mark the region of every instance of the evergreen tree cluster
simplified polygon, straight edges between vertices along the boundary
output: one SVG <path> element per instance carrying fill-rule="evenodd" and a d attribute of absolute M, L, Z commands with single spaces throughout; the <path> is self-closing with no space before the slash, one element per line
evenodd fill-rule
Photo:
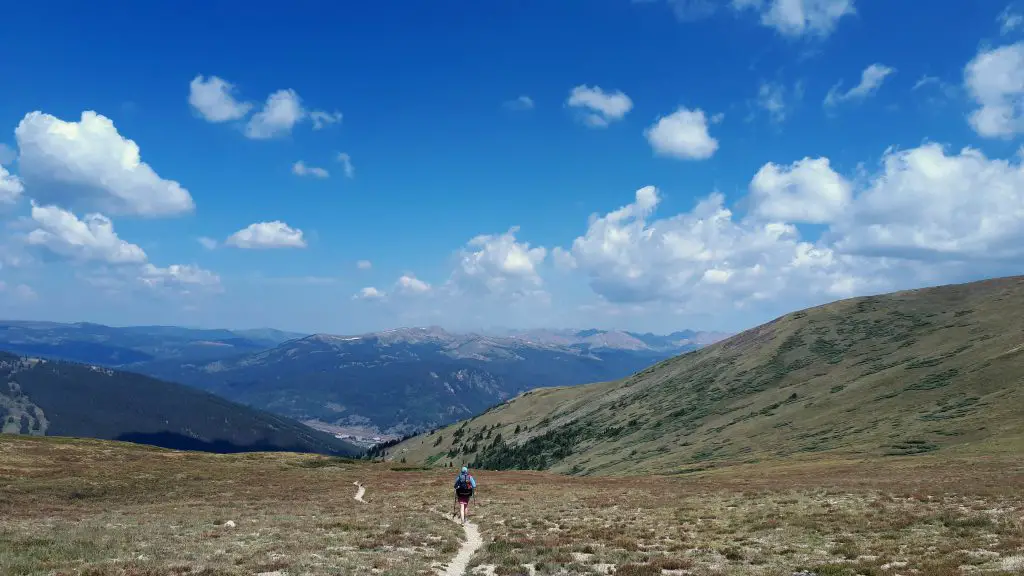
<path fill-rule="evenodd" d="M 591 426 L 576 424 L 550 430 L 519 445 L 509 445 L 502 440 L 499 434 L 478 453 L 471 466 L 475 468 L 495 470 L 543 470 L 572 455 L 579 444 L 598 435 Z"/>

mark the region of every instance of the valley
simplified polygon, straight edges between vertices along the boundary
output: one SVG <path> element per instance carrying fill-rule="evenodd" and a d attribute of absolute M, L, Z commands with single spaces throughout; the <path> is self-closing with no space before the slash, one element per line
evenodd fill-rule
<path fill-rule="evenodd" d="M 33 356 L 76 361 L 144 374 L 161 380 L 189 385 L 235 402 L 290 418 L 355 430 L 350 434 L 360 445 L 369 445 L 374 437 L 388 439 L 430 429 L 472 415 L 521 392 L 541 386 L 581 384 L 620 378 L 683 351 L 694 349 L 727 336 L 721 333 L 684 331 L 661 335 L 598 330 L 546 330 L 506 331 L 493 335 L 452 333 L 437 327 L 405 328 L 352 336 L 306 335 L 276 330 L 207 330 L 160 326 L 118 328 L 86 323 L 66 324 L 0 321 L 0 350 Z"/>

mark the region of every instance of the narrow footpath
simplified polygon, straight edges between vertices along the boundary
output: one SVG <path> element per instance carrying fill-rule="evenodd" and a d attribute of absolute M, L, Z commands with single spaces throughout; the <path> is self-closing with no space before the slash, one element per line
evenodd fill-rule
<path fill-rule="evenodd" d="M 472 557 L 484 544 L 478 526 L 474 523 L 467 520 L 463 527 L 465 539 L 454 558 L 448 563 L 443 571 L 437 570 L 438 576 L 464 576 L 468 570 L 468 565 Z M 365 487 L 361 485 L 358 480 L 352 483 L 358 487 L 354 499 L 360 502 L 367 503 L 363 498 L 366 491 Z M 437 512 L 447 519 L 460 525 L 460 520 L 442 512 Z"/>

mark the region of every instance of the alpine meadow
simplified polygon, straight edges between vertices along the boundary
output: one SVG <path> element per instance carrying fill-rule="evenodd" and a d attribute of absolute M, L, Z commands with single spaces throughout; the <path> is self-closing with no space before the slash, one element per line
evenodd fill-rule
<path fill-rule="evenodd" d="M 1024 576 L 1024 4 L 1002 0 L 536 0 L 448 3 L 307 1 L 299 3 L 54 1 L 5 4 L 0 27 L 0 278 L 0 576 Z"/>

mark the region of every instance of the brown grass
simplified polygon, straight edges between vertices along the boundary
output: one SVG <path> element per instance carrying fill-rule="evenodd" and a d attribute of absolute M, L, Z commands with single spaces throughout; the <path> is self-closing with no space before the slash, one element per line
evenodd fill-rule
<path fill-rule="evenodd" d="M 1019 458 L 958 460 L 919 457 L 857 462 L 748 466 L 678 478 L 575 478 L 536 472 L 476 472 L 480 487 L 470 515 L 479 524 L 486 544 L 470 562 L 478 574 L 584 575 L 750 574 L 787 575 L 802 569 L 825 575 L 964 574 L 966 569 L 994 575 L 1013 574 L 1018 561 L 1024 567 L 1024 465 Z M 0 575 L 25 575 L 247 575 L 277 571 L 289 576 L 354 574 L 426 575 L 453 556 L 461 540 L 460 528 L 439 515 L 451 507 L 450 471 L 398 471 L 390 467 L 290 454 L 216 455 L 172 452 L 116 443 L 0 437 Z M 356 479 L 367 485 L 366 505 L 353 500 Z"/>

